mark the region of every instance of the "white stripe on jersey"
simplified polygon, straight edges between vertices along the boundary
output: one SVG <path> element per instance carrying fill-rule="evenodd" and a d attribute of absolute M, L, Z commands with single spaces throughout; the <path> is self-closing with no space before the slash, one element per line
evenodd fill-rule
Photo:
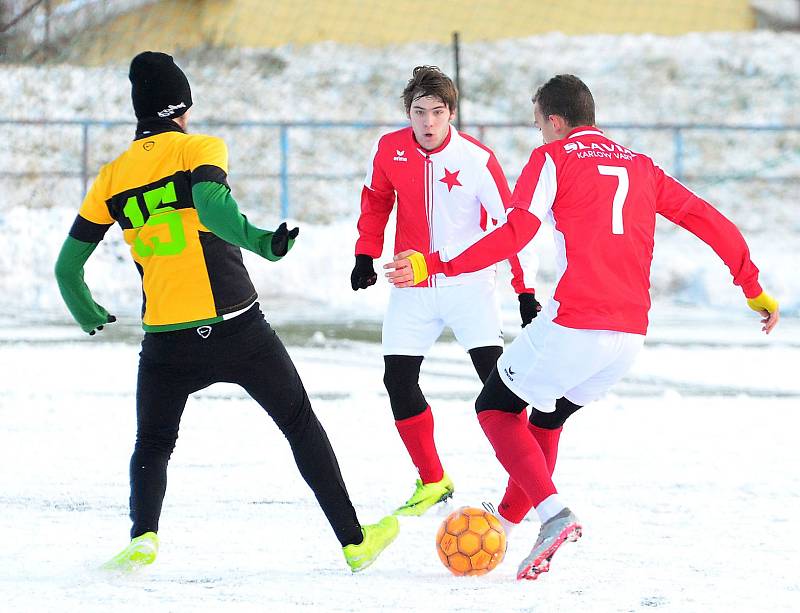
<path fill-rule="evenodd" d="M 597 135 L 604 136 L 602 132 L 598 130 L 586 130 L 570 135 L 569 138 L 570 139 L 580 136 L 589 135 Z"/>
<path fill-rule="evenodd" d="M 540 220 L 544 220 L 554 201 L 558 187 L 557 183 L 556 170 L 555 164 L 549 153 L 545 153 L 545 162 L 541 170 L 537 184 L 532 197 L 529 210 Z"/>
<path fill-rule="evenodd" d="M 375 158 L 376 158 L 379 146 L 379 141 L 376 141 L 373 146 L 370 156 L 370 161 L 366 175 L 364 181 L 365 186 L 372 191 L 374 191 L 372 188 L 373 175 L 375 167 Z"/>
<path fill-rule="evenodd" d="M 565 238 L 562 232 L 557 229 L 552 211 L 548 211 L 548 221 L 552 225 L 555 250 L 555 258 L 556 276 L 553 286 L 553 291 L 551 297 L 543 307 L 541 315 L 548 320 L 553 320 L 557 315 L 560 304 L 555 298 L 555 292 L 568 266 L 565 242 Z"/>
<path fill-rule="evenodd" d="M 434 192 L 433 185 L 433 162 L 427 154 L 423 154 L 425 157 L 425 197 L 426 211 L 429 233 L 429 253 L 435 252 L 434 239 L 434 217 L 433 196 Z M 428 278 L 426 285 L 431 286 L 435 286 L 435 275 Z"/>

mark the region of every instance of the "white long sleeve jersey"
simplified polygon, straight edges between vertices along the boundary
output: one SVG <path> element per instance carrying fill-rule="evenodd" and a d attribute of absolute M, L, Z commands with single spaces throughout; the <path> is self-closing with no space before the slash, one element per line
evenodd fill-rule
<path fill-rule="evenodd" d="M 408 127 L 382 136 L 372 149 L 369 167 L 362 192 L 360 217 L 358 223 L 359 238 L 354 252 L 377 258 L 382 254 L 385 228 L 392 209 L 397 201 L 397 224 L 394 254 L 410 249 L 425 253 L 434 252 L 448 245 L 466 244 L 483 234 L 488 224 L 506 219 L 505 208 L 511 197 L 506 178 L 492 151 L 475 139 L 459 132 L 451 126 L 445 141 L 435 150 L 424 150 L 415 140 L 412 129 Z M 512 270 L 512 285 L 517 293 L 532 293 L 538 260 L 529 246 L 509 260 Z M 493 265 L 481 270 L 450 277 L 439 274 L 433 275 L 419 285 L 430 287 L 462 284 L 495 277 L 497 268 Z"/>

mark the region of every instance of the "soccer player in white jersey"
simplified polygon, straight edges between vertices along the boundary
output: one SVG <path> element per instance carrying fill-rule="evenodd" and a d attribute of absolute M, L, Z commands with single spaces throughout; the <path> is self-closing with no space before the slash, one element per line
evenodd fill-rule
<path fill-rule="evenodd" d="M 609 140 L 595 125 L 594 101 L 588 87 L 574 75 L 557 75 L 538 89 L 533 98 L 535 125 L 541 130 L 545 144 L 534 150 L 515 187 L 506 223 L 472 242 L 426 254 L 407 252 L 398 254 L 387 275 L 397 288 L 420 282 L 430 274 L 454 275 L 480 269 L 513 253 L 531 240 L 546 217 L 553 225 L 558 269 L 555 291 L 538 318 L 519 335 L 500 358 L 476 402 L 477 418 L 511 479 L 498 512 L 508 526 L 518 523 L 533 506 L 542 523 L 536 544 L 518 568 L 518 579 L 534 579 L 549 568 L 550 560 L 562 542 L 579 538 L 582 529 L 576 517 L 560 499 L 551 480 L 561 428 L 569 414 L 601 396 L 627 372 L 644 341 L 648 323 L 650 273 L 657 213 L 684 228 L 708 244 L 730 269 L 734 284 L 741 287 L 749 307 L 761 314 L 762 331 L 771 332 L 779 320 L 778 303 L 762 289 L 745 241 L 736 226 L 712 206 L 659 168 L 650 158 Z M 526 424 L 524 406 L 532 406 L 530 422 Z"/>
<path fill-rule="evenodd" d="M 355 265 L 350 279 L 353 290 L 370 286 L 377 280 L 372 260 L 382 254 L 387 220 L 397 200 L 397 223 L 394 253 L 407 250 L 433 252 L 448 244 L 478 236 L 495 220 L 503 220 L 510 193 L 504 173 L 491 150 L 452 126 L 458 93 L 451 79 L 434 66 L 417 66 L 402 95 L 411 126 L 382 136 L 372 150 L 369 169 L 362 192 Z M 381 331 L 385 366 L 384 381 L 399 434 L 419 474 L 414 494 L 395 511 L 400 515 L 419 515 L 454 493 L 453 482 L 444 470 L 434 442 L 432 411 L 419 386 L 420 367 L 425 355 L 446 326 L 450 327 L 459 343 L 467 350 L 481 381 L 485 381 L 502 352 L 503 340 L 500 315 L 495 295 L 495 267 L 493 263 L 468 273 L 447 277 L 441 274 L 431 275 L 412 288 L 393 288 Z M 527 248 L 518 255 L 511 253 L 512 285 L 518 294 L 523 327 L 531 321 L 540 309 L 532 285 L 537 259 Z"/>

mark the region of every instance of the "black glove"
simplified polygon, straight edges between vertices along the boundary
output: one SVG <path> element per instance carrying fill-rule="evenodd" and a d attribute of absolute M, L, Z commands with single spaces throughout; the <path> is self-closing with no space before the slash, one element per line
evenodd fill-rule
<path fill-rule="evenodd" d="M 520 307 L 520 314 L 523 328 L 533 320 L 541 309 L 541 304 L 536 299 L 534 293 L 522 293 L 518 295 Z"/>
<path fill-rule="evenodd" d="M 100 325 L 88 332 L 89 336 L 95 335 L 97 331 L 103 330 L 104 326 L 105 325 Z M 107 322 L 105 323 L 112 323 L 116 321 L 116 317 L 113 315 L 109 314 L 107 317 Z"/>
<path fill-rule="evenodd" d="M 271 240 L 271 248 L 272 252 L 275 256 L 282 257 L 286 255 L 294 242 L 299 233 L 299 228 L 296 227 L 289 231 L 285 222 L 282 222 L 275 232 L 273 234 Z"/>
<path fill-rule="evenodd" d="M 356 260 L 355 265 L 351 274 L 351 285 L 353 290 L 364 289 L 376 283 L 377 279 L 377 275 L 374 269 L 373 262 L 373 258 L 367 255 L 360 254 L 355 256 Z"/>

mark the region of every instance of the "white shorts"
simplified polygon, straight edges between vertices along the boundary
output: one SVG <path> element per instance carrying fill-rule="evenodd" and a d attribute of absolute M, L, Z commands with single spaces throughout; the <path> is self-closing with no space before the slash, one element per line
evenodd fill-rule
<path fill-rule="evenodd" d="M 495 295 L 495 285 L 493 281 L 429 288 L 392 288 L 388 307 L 384 319 L 382 333 L 382 345 L 383 355 L 401 355 L 424 356 L 441 334 L 445 326 L 451 328 L 459 344 L 467 350 L 484 346 L 503 346 L 501 315 Z"/>
<path fill-rule="evenodd" d="M 543 412 L 554 412 L 556 400 L 563 397 L 578 405 L 583 406 L 601 397 L 626 374 L 644 343 L 644 335 L 612 331 L 575 329 L 562 326 L 542 317 L 537 317 L 530 325 L 526 326 L 498 360 L 498 373 L 508 388 L 531 406 Z"/>

